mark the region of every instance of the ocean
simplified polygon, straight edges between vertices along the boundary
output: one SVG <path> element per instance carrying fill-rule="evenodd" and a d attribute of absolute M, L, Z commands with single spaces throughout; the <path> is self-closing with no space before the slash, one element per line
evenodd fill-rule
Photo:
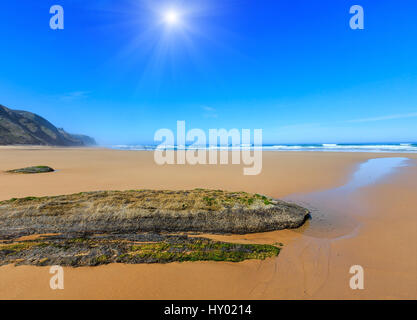
<path fill-rule="evenodd" d="M 267 151 L 311 151 L 334 152 L 364 152 L 387 153 L 417 153 L 417 143 L 369 143 L 367 144 L 266 144 L 262 146 L 262 150 Z M 209 149 L 226 150 L 237 150 L 260 149 L 260 147 L 255 147 L 251 145 L 209 146 L 197 146 L 193 145 L 181 146 L 174 146 L 168 145 L 161 149 L 174 150 L 182 150 L 186 149 L 193 150 L 204 149 L 211 150 Z M 156 145 L 151 145 L 133 144 L 131 145 L 113 145 L 108 147 L 113 149 L 124 150 L 136 150 L 149 151 L 156 150 L 158 146 Z"/>

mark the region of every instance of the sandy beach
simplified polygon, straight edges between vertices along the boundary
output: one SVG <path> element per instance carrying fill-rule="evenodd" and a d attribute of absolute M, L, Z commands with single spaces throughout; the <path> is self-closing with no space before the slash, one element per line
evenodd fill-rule
<path fill-rule="evenodd" d="M 244 243 L 284 243 L 284 248 L 278 257 L 260 261 L 254 260 L 237 263 L 219 262 L 194 262 L 145 265 L 130 265 L 114 264 L 97 267 L 65 268 L 65 289 L 53 291 L 49 287 L 49 267 L 9 266 L 0 267 L 0 299 L 417 299 L 417 154 L 326 152 L 263 152 L 263 172 L 258 176 L 244 176 L 240 165 L 204 166 L 175 165 L 159 166 L 154 163 L 153 152 L 98 149 L 23 147 L 0 147 L 0 200 L 22 197 L 69 194 L 84 191 L 144 189 L 167 189 L 180 190 L 201 188 L 258 193 L 299 203 L 313 209 L 312 220 L 299 229 L 247 235 L 204 235 L 213 239 Z M 359 165 L 370 159 L 396 157 L 408 158 L 406 166 L 401 166 L 374 183 L 345 192 L 335 189 L 348 183 Z M 33 165 L 47 165 L 55 168 L 57 172 L 33 175 L 11 175 L 3 171 Z M 351 265 L 361 265 L 365 272 L 365 290 L 352 290 L 349 286 Z"/>

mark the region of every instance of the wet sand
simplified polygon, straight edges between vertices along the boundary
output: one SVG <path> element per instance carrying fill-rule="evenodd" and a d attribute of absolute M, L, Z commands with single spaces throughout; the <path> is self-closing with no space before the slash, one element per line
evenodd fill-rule
<path fill-rule="evenodd" d="M 351 299 L 417 299 L 417 155 L 306 152 L 264 152 L 263 170 L 261 175 L 253 177 L 243 176 L 241 166 L 157 166 L 153 161 L 153 153 L 93 149 L 0 148 L 0 171 L 33 165 L 50 165 L 59 172 L 31 176 L 0 174 L 0 200 L 16 197 L 65 194 L 83 191 L 124 189 L 175 189 L 208 188 L 254 192 L 301 202 L 317 210 L 317 215 L 313 212 L 313 219 L 300 229 L 236 236 L 208 236 L 219 240 L 254 243 L 284 243 L 284 248 L 278 257 L 261 261 L 247 261 L 240 263 L 211 262 L 175 263 L 164 265 L 127 265 L 115 264 L 99 267 L 65 268 L 65 289 L 54 291 L 49 288 L 49 267 L 9 266 L 0 267 L 0 299 L 105 299 Z M 355 189 L 348 195 L 342 192 L 330 194 L 320 192 L 347 184 L 359 163 L 378 157 L 407 157 L 411 159 L 406 167 L 400 167 L 374 184 Z M 350 266 L 360 264 L 365 269 L 365 290 L 351 290 L 349 286 Z M 321 196 L 310 196 L 319 192 Z"/>

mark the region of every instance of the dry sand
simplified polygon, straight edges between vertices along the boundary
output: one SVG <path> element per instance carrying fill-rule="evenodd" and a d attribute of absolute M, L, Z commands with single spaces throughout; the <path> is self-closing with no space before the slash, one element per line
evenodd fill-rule
<path fill-rule="evenodd" d="M 99 267 L 65 268 L 65 289 L 54 291 L 49 288 L 49 267 L 9 266 L 0 267 L 0 299 L 104 299 L 323 299 L 417 299 L 417 155 L 305 152 L 264 152 L 263 170 L 260 176 L 243 176 L 241 166 L 158 166 L 153 162 L 153 152 L 120 151 L 101 149 L 20 148 L 0 147 L 0 171 L 35 165 L 49 165 L 59 172 L 35 175 L 12 175 L 0 172 L 0 200 L 16 197 L 54 195 L 96 190 L 159 189 L 179 189 L 208 188 L 261 193 L 273 197 L 284 197 L 329 189 L 345 184 L 358 164 L 371 158 L 400 156 L 411 158 L 410 166 L 401 168 L 375 185 L 371 185 L 356 191 L 347 199 L 343 194 L 318 204 L 319 208 L 339 215 L 338 223 L 329 224 L 327 229 L 314 229 L 311 222 L 299 229 L 238 236 L 209 236 L 221 240 L 241 242 L 267 243 L 282 242 L 285 247 L 277 258 L 260 261 L 247 261 L 240 263 L 211 262 L 175 263 L 164 265 L 127 265 L 115 264 Z M 349 268 L 357 263 L 365 269 L 365 290 L 351 290 L 349 286 Z"/>

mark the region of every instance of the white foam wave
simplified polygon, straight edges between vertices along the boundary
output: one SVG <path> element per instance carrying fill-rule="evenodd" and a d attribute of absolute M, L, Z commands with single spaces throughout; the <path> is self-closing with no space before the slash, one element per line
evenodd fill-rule
<path fill-rule="evenodd" d="M 210 150 L 227 150 L 231 151 L 248 150 L 257 150 L 261 149 L 267 151 L 312 151 L 335 152 L 389 152 L 393 153 L 397 152 L 410 153 L 417 153 L 417 144 L 405 143 L 399 144 L 328 144 L 306 145 L 273 145 L 255 146 L 248 144 L 229 146 L 212 146 L 196 145 L 186 146 L 182 145 L 178 146 L 172 145 L 161 145 L 157 146 L 147 145 L 115 145 L 110 147 L 114 149 L 125 150 L 154 150 L 158 149 L 169 150 L 199 150 L 203 149 Z"/>

